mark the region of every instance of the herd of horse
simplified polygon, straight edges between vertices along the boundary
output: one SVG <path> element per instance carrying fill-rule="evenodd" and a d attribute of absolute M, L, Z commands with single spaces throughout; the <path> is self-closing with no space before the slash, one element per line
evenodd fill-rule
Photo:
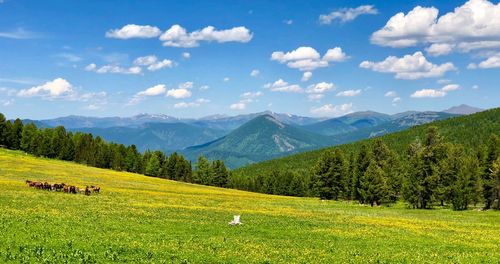
<path fill-rule="evenodd" d="M 99 194 L 100 192 L 100 187 L 96 186 L 87 186 L 84 188 L 80 188 L 76 186 L 70 185 L 68 185 L 64 183 L 57 183 L 51 184 L 47 182 L 40 182 L 36 181 L 26 180 L 26 185 L 27 183 L 29 187 L 32 187 L 36 189 L 52 191 L 61 191 L 65 193 L 70 193 L 75 194 L 79 193 L 87 195 L 87 196 L 92 194 L 91 193 Z"/>

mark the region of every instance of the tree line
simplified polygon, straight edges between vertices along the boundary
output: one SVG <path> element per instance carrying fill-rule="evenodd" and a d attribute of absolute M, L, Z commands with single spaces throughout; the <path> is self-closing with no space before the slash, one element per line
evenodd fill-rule
<path fill-rule="evenodd" d="M 87 133 L 66 131 L 63 126 L 52 128 L 39 128 L 33 123 L 24 124 L 19 118 L 13 121 L 7 120 L 4 115 L 0 112 L 0 146 L 14 150 L 21 150 L 36 156 L 75 162 L 89 166 L 143 174 L 150 176 L 193 183 L 222 187 L 226 187 L 230 173 L 223 161 L 217 160 L 210 162 L 201 156 L 194 172 L 191 162 L 176 152 L 168 155 L 160 151 L 146 151 L 140 154 L 135 145 L 126 146 L 122 144 L 107 142 L 100 137 Z"/>
<path fill-rule="evenodd" d="M 300 174 L 295 170 L 283 169 L 260 174 L 253 177 L 247 177 L 235 174 L 230 178 L 229 187 L 271 194 L 298 196 L 316 196 L 322 199 L 349 200 L 373 206 L 393 203 L 401 199 L 413 208 L 425 209 L 435 206 L 449 206 L 456 210 L 465 210 L 471 205 L 483 204 L 485 209 L 500 209 L 500 137 L 493 133 L 485 146 L 476 146 L 474 150 L 467 149 L 460 144 L 447 142 L 439 133 L 437 127 L 429 127 L 423 139 L 418 138 L 407 146 L 403 154 L 398 154 L 379 139 L 360 145 L 357 150 L 345 153 L 338 148 L 324 152 L 311 171 Z"/>

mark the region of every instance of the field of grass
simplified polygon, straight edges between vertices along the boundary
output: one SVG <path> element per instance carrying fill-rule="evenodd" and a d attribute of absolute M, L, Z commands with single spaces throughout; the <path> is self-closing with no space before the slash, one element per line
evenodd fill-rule
<path fill-rule="evenodd" d="M 447 209 L 421 210 L 406 209 L 402 203 L 391 207 L 368 207 L 345 202 L 323 202 L 313 198 L 282 197 L 195 185 L 131 174 L 93 168 L 66 162 L 35 158 L 22 153 L 0 149 L 0 263 L 38 262 L 99 263 L 105 262 L 160 263 L 378 263 L 396 262 L 411 263 L 498 263 L 500 259 L 500 212 L 471 210 L 458 212 Z M 101 194 L 88 196 L 36 190 L 25 185 L 25 179 L 73 184 L 81 186 L 94 184 L 101 187 Z M 241 214 L 242 226 L 228 226 L 234 214 Z"/>

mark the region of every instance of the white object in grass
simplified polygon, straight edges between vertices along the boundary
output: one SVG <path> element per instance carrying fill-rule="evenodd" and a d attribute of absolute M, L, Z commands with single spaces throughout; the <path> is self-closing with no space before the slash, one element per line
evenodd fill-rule
<path fill-rule="evenodd" d="M 241 225 L 242 223 L 240 221 L 240 215 L 234 215 L 234 217 L 232 221 L 228 223 L 230 224 L 228 225 Z"/>

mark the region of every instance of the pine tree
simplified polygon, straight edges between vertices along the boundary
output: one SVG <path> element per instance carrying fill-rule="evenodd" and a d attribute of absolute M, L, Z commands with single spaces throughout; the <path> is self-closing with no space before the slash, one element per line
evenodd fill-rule
<path fill-rule="evenodd" d="M 212 171 L 211 166 L 209 162 L 204 156 L 199 156 L 196 164 L 196 168 L 195 172 L 193 176 L 194 180 L 194 184 L 195 183 L 206 185 L 210 185 L 212 181 Z"/>
<path fill-rule="evenodd" d="M 376 164 L 376 161 L 372 161 L 368 167 L 366 171 L 361 180 L 361 194 L 364 201 L 372 206 L 376 204 L 376 205 L 380 205 L 382 201 L 386 200 L 388 192 L 383 170 Z"/>
<path fill-rule="evenodd" d="M 481 191 L 479 178 L 480 172 L 479 163 L 475 157 L 470 158 L 465 156 L 458 158 L 460 159 L 459 170 L 457 171 L 456 180 L 453 181 L 451 188 L 451 200 L 454 210 L 466 210 L 469 204 L 474 203 L 480 195 Z"/>
<path fill-rule="evenodd" d="M 491 200 L 493 201 L 491 206 L 495 209 L 499 210 L 500 208 L 500 157 L 495 160 L 495 161 L 492 166 L 490 179 L 491 181 L 490 185 L 492 186 L 492 196 Z"/>
<path fill-rule="evenodd" d="M 351 180 L 351 195 L 352 199 L 359 200 L 357 201 L 363 202 L 363 198 L 360 192 L 361 190 L 361 179 L 364 175 L 372 159 L 372 154 L 370 149 L 367 144 L 362 144 L 359 152 L 357 157 L 352 179 Z"/>
<path fill-rule="evenodd" d="M 6 140 L 9 133 L 9 131 L 7 131 L 7 122 L 5 117 L 1 112 L 0 115 L 0 146 L 5 146 L 7 142 L 6 141 L 8 140 Z"/>
<path fill-rule="evenodd" d="M 495 187 L 495 181 L 492 177 L 493 165 L 500 155 L 500 137 L 494 134 L 490 138 L 487 152 L 486 159 L 483 163 L 483 171 L 482 175 L 483 187 L 483 196 L 485 204 L 484 208 L 487 209 L 491 208 L 492 203 L 495 201 L 494 189 Z"/>
<path fill-rule="evenodd" d="M 57 126 L 59 127 L 54 128 L 52 132 L 50 140 L 51 154 L 50 158 L 60 158 L 61 156 L 62 151 L 64 147 L 66 135 L 66 131 L 64 127 L 62 126 Z"/>
<path fill-rule="evenodd" d="M 320 159 L 318 163 L 313 170 L 316 180 L 316 185 L 315 187 L 321 199 L 334 199 L 336 200 L 340 198 L 345 197 L 345 182 L 346 170 L 344 158 L 341 151 L 336 148 L 332 153 L 328 152 L 324 153 Z"/>
<path fill-rule="evenodd" d="M 23 124 L 21 120 L 18 118 L 17 118 L 12 125 L 12 128 L 9 135 L 9 144 L 11 149 L 17 150 L 21 148 L 21 141 L 23 128 Z"/>
<path fill-rule="evenodd" d="M 219 187 L 225 187 L 228 181 L 229 177 L 229 171 L 222 160 L 216 160 L 212 162 L 213 181 L 213 185 Z"/>
<path fill-rule="evenodd" d="M 145 169 L 145 174 L 149 176 L 153 176 L 157 177 L 160 176 L 161 164 L 161 156 L 156 152 L 154 152 L 149 159 Z"/>

